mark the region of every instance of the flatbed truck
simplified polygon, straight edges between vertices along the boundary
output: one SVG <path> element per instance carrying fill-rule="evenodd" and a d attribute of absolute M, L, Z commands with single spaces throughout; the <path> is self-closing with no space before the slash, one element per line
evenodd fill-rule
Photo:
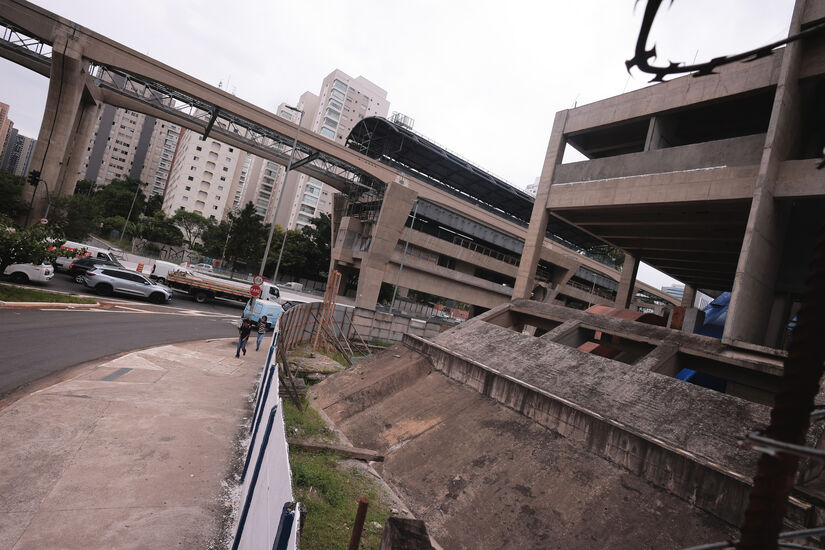
<path fill-rule="evenodd" d="M 166 279 L 169 287 L 189 293 L 197 303 L 204 303 L 215 298 L 221 298 L 242 301 L 247 301 L 250 297 L 250 284 L 238 281 L 232 281 L 215 277 L 183 271 L 174 271 L 167 274 Z M 265 281 L 260 285 L 262 290 L 260 298 L 265 300 L 280 301 L 280 290 L 273 284 Z"/>

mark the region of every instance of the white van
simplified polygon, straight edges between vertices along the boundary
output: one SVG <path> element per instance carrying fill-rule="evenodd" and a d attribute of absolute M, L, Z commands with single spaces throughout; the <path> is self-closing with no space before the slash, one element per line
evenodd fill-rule
<path fill-rule="evenodd" d="M 120 261 L 115 257 L 114 252 L 97 247 L 71 241 L 67 241 L 61 245 L 61 251 L 55 262 L 55 268 L 64 271 L 68 271 L 74 259 L 81 257 L 88 257 L 108 260 L 120 265 Z"/>
<path fill-rule="evenodd" d="M 150 276 L 149 274 L 150 279 L 165 282 L 166 284 L 167 280 L 168 274 L 178 270 L 187 273 L 191 273 L 190 270 L 179 265 L 171 262 L 160 260 L 156 260 L 152 268 Z"/>

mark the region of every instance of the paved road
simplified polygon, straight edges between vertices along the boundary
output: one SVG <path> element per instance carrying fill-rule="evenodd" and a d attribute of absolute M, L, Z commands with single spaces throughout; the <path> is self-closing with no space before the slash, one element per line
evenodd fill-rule
<path fill-rule="evenodd" d="M 124 302 L 107 308 L 83 310 L 0 309 L 0 399 L 32 382 L 54 375 L 67 368 L 88 361 L 125 351 L 177 342 L 235 336 L 239 310 L 230 308 L 225 314 L 174 307 Z"/>

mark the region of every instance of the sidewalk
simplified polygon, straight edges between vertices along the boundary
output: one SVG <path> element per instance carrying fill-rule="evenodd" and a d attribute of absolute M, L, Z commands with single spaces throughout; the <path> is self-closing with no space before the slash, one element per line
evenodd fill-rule
<path fill-rule="evenodd" d="M 0 549 L 85 549 L 206 548 L 218 527 L 223 507 L 221 482 L 229 472 L 235 438 L 244 418 L 249 414 L 249 396 L 266 357 L 264 349 L 255 353 L 253 344 L 245 357 L 234 359 L 235 339 L 223 339 L 163 346 L 124 355 L 116 359 L 91 364 L 72 379 L 26 396 L 0 412 Z"/>

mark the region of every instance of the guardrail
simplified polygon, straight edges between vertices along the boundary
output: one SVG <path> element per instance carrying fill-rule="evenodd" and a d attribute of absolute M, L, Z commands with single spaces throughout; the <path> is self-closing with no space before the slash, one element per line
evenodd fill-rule
<path fill-rule="evenodd" d="M 270 548 L 281 550 L 297 550 L 302 508 L 294 499 L 279 384 L 277 353 L 277 332 L 272 339 L 258 388 L 252 422 L 250 427 L 251 437 L 241 478 L 241 497 L 242 507 L 231 546 L 232 550 Z"/>

